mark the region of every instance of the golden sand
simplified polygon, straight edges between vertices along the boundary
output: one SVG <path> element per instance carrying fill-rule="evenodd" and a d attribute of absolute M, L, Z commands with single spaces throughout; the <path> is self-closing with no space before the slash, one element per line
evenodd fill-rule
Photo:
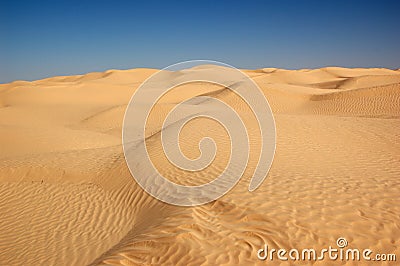
<path fill-rule="evenodd" d="M 386 69 L 350 69 L 331 67 L 314 70 L 288 70 L 274 69 L 244 70 L 262 89 L 270 104 L 276 121 L 277 145 L 274 162 L 267 178 L 255 192 L 247 190 L 257 159 L 252 153 L 244 176 L 234 189 L 218 200 L 199 207 L 177 207 L 160 202 L 143 191 L 133 179 L 126 165 L 121 144 L 121 129 L 125 108 L 136 88 L 157 69 L 114 70 L 77 76 L 54 77 L 31 82 L 19 81 L 0 85 L 0 265 L 76 265 L 99 264 L 122 265 L 157 264 L 172 265 L 267 264 L 257 259 L 257 252 L 266 242 L 272 248 L 323 248 L 335 245 L 337 237 L 345 237 L 352 248 L 369 249 L 381 253 L 394 253 L 400 259 L 400 72 Z M 191 126 L 197 130 L 184 129 L 182 133 L 182 150 L 190 157 L 198 157 L 197 143 L 203 136 L 212 136 L 218 144 L 217 158 L 206 171 L 186 175 L 182 171 L 171 166 L 160 151 L 160 120 L 172 106 L 184 98 L 207 94 L 228 102 L 246 118 L 248 111 L 231 91 L 217 87 L 194 84 L 175 94 L 167 95 L 149 123 L 148 147 L 153 160 L 168 178 L 178 183 L 197 184 L 209 181 L 224 169 L 229 147 L 223 128 L 206 119 L 193 121 Z M 248 119 L 252 151 L 258 152 L 257 130 Z M 333 262 L 319 261 L 312 264 L 323 265 Z"/>

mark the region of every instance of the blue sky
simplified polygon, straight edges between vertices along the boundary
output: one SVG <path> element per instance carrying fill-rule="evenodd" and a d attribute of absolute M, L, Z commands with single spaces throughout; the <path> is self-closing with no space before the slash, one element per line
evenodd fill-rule
<path fill-rule="evenodd" d="M 195 59 L 210 59 L 224 62 L 240 68 L 250 68 L 275 67 L 291 69 L 304 68 L 316 68 L 327 66 L 400 68 L 400 1 L 310 1 L 235 1 L 125 1 L 0 1 L 0 83 L 16 80 L 32 80 L 57 75 L 79 74 L 110 69 L 125 69 L 141 67 L 162 68 L 180 61 Z"/>

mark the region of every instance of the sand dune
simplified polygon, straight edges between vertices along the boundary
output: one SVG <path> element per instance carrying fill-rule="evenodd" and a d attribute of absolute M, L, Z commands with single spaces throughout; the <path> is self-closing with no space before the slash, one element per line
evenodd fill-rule
<path fill-rule="evenodd" d="M 223 127 L 206 119 L 198 119 L 182 131 L 181 142 L 183 153 L 192 158 L 199 156 L 198 141 L 205 136 L 212 136 L 218 145 L 217 157 L 211 166 L 200 172 L 188 173 L 175 168 L 162 153 L 160 134 L 163 118 L 177 103 L 187 98 L 203 95 L 215 97 L 231 105 L 243 118 L 250 133 L 251 154 L 248 166 L 242 179 L 234 189 L 220 199 L 202 206 L 185 208 L 165 204 L 146 194 L 132 178 L 125 161 L 121 144 L 121 129 L 125 109 L 136 88 L 157 69 L 110 70 L 102 73 L 47 78 L 33 82 L 19 81 L 0 85 L 0 265 L 138 265 L 142 264 L 171 265 L 239 265 L 267 264 L 257 259 L 257 252 L 266 242 L 272 248 L 324 248 L 334 246 L 338 237 L 345 237 L 352 248 L 370 248 L 376 253 L 395 253 L 400 260 L 400 72 L 386 69 L 352 69 L 329 67 L 320 69 L 288 70 L 271 68 L 244 71 L 258 84 L 269 101 L 275 117 L 277 130 L 277 148 L 274 161 L 268 176 L 260 188 L 251 193 L 246 189 L 255 167 L 260 143 L 255 122 L 246 105 L 230 90 L 219 86 L 199 83 L 181 86 L 164 97 L 153 111 L 146 131 L 149 151 L 158 169 L 169 179 L 178 183 L 194 185 L 208 182 L 225 168 L 230 145 Z M 324 265 L 333 262 L 319 261 L 311 264 Z M 180 73 L 170 73 L 171 80 Z M 355 262 L 337 262 L 351 265 Z"/>

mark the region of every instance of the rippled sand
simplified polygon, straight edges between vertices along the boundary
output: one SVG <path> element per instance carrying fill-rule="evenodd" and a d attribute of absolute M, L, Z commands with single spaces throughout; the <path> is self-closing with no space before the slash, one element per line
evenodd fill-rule
<path fill-rule="evenodd" d="M 162 119 L 171 108 L 183 98 L 205 95 L 216 97 L 228 103 L 246 119 L 252 151 L 248 167 L 242 179 L 234 189 L 217 201 L 198 207 L 177 207 L 163 203 L 146 194 L 132 178 L 125 162 L 121 144 L 121 129 L 125 108 L 135 89 L 157 69 L 114 70 L 77 76 L 55 77 L 32 82 L 18 81 L 0 86 L 0 265 L 124 265 L 157 264 L 169 265 L 266 264 L 272 262 L 258 260 L 257 251 L 267 243 L 270 248 L 311 248 L 320 249 L 336 245 L 336 238 L 345 237 L 350 248 L 370 249 L 377 253 L 393 253 L 400 256 L 400 71 L 381 69 L 350 69 L 330 67 L 316 70 L 297 70 L 265 69 L 244 71 L 261 87 L 273 110 L 277 131 L 277 147 L 274 162 L 267 178 L 257 190 L 250 194 L 248 186 L 257 162 L 259 145 L 256 125 L 246 107 L 229 89 L 207 84 L 184 85 L 167 95 L 155 109 L 148 125 L 147 144 L 153 161 L 165 176 L 178 183 L 195 185 L 210 181 L 225 168 L 230 146 L 224 127 L 206 119 L 198 119 L 182 131 L 181 139 L 182 151 L 189 157 L 199 157 L 198 142 L 204 136 L 213 136 L 218 146 L 217 157 L 210 167 L 201 172 L 188 173 L 175 168 L 164 158 L 160 142 Z M 318 261 L 315 265 L 326 265 L 329 261 Z M 272 263 L 285 264 L 275 259 Z"/>

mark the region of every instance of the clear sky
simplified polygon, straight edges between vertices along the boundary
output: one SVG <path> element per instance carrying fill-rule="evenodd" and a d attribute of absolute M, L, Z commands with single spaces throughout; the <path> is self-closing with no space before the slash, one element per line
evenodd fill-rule
<path fill-rule="evenodd" d="M 400 68 L 400 1 L 346 1 L 342 0 L 244 1 L 128 1 L 17 1 L 0 1 L 0 83 L 16 80 L 32 80 L 57 75 L 79 74 L 110 69 L 125 69 L 141 67 L 162 68 L 180 61 L 195 59 L 210 59 L 224 62 L 240 68 L 250 68 L 275 67 L 291 69 L 304 68 L 316 68 L 327 66 Z"/>

